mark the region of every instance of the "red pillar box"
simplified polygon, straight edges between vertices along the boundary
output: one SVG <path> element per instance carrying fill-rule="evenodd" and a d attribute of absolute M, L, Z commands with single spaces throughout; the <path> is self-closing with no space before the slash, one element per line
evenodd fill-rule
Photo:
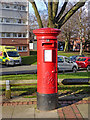
<path fill-rule="evenodd" d="M 57 108 L 57 102 L 58 104 L 57 98 L 58 100 L 57 91 L 57 36 L 60 32 L 60 30 L 52 28 L 43 28 L 39 29 L 33 30 L 33 32 L 37 37 L 37 108 L 40 110 L 51 110 Z"/>

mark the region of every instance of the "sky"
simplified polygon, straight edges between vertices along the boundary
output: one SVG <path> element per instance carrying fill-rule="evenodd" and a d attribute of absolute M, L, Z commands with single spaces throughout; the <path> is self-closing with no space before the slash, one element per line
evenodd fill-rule
<path fill-rule="evenodd" d="M 38 1 L 36 0 L 35 1 L 39 11 L 40 10 L 46 9 L 45 5 L 39 0 Z M 33 9 L 31 3 L 29 3 L 29 12 L 33 12 Z"/>
<path fill-rule="evenodd" d="M 43 0 L 35 0 L 38 10 L 42 10 L 40 11 L 47 9 L 44 3 L 43 4 Z M 34 11 L 30 2 L 29 3 L 29 12 L 32 13 L 30 12 L 34 13 Z M 59 0 L 60 2 L 59 1 L 59 6 L 61 6 L 64 2 L 66 0 Z M 69 2 L 74 3 L 80 1 L 78 0 L 69 0 Z M 47 0 L 46 0 L 44 1 L 49 1 Z M 87 11 L 87 8 L 86 9 Z"/>
<path fill-rule="evenodd" d="M 43 0 L 35 0 L 38 10 L 43 10 L 47 9 L 44 3 L 43 4 Z M 29 11 L 32 12 L 33 12 L 33 9 L 31 3 L 29 3 Z M 63 3 L 62 2 L 63 0 L 62 1 L 60 0 L 61 2 L 59 4 Z M 46 0 L 46 1 L 47 1 L 48 0 Z"/>

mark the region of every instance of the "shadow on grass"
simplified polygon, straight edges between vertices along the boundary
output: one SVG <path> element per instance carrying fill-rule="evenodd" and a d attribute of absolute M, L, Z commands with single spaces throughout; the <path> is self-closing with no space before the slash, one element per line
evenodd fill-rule
<path fill-rule="evenodd" d="M 73 100 L 75 102 L 77 102 L 84 99 L 87 100 L 89 97 L 90 99 L 90 89 L 89 85 L 80 85 L 82 86 L 78 85 L 62 85 L 61 82 L 58 86 L 58 108 L 59 108 L 73 104 Z M 33 98 L 33 95 L 35 99 L 36 96 L 37 88 L 36 84 L 35 86 L 31 85 L 32 86 L 19 86 L 13 87 L 11 88 L 12 94 L 12 99 L 16 98 L 17 96 L 17 98 L 21 97 L 28 98 Z M 72 101 L 69 103 L 67 102 L 63 104 L 60 103 L 63 101 Z M 5 91 L 5 89 L 2 90 Z"/>
<path fill-rule="evenodd" d="M 89 86 L 85 86 L 81 85 L 82 86 L 78 85 L 80 86 L 76 85 L 58 85 L 58 100 L 61 101 L 78 101 L 83 99 L 84 98 L 90 97 L 90 91 Z M 24 88 L 22 87 L 19 88 L 18 86 L 17 88 L 15 87 L 11 89 L 11 90 L 13 94 L 13 95 L 16 94 L 17 94 L 18 98 L 20 96 L 24 97 L 25 96 L 30 95 L 30 96 L 37 92 L 37 86 L 33 87 L 29 87 L 29 86 Z M 15 91 L 16 93 L 14 93 Z"/>
<path fill-rule="evenodd" d="M 90 96 L 90 91 L 89 86 L 84 86 L 80 85 L 82 86 L 75 85 L 77 86 L 69 85 L 63 85 L 62 88 L 59 84 L 58 88 L 58 92 L 59 90 L 58 95 L 58 108 L 59 108 L 73 104 L 73 100 L 76 104 L 76 102 L 83 100 L 83 99 L 88 100 L 88 99 Z M 70 103 L 67 102 L 63 104 L 60 103 L 63 101 L 70 101 Z"/>
<path fill-rule="evenodd" d="M 35 88 L 31 88 L 25 92 L 23 92 L 23 93 L 18 96 L 20 96 L 33 95 L 35 92 L 36 94 L 37 89 Z"/>
<path fill-rule="evenodd" d="M 31 87 L 30 86 L 23 88 L 24 87 L 19 87 L 21 88 L 17 87 L 11 88 L 11 89 L 13 96 L 15 95 L 19 96 L 23 96 L 22 97 L 26 95 L 31 95 L 37 91 L 37 87 Z"/>

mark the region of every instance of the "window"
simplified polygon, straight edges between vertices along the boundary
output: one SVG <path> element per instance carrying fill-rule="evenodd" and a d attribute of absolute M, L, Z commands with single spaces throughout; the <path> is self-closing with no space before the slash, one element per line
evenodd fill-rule
<path fill-rule="evenodd" d="M 27 36 L 27 34 L 25 33 L 6 33 L 2 32 L 4 33 L 0 33 L 0 37 L 6 37 L 17 38 L 17 37 L 20 38 L 26 38 Z"/>
<path fill-rule="evenodd" d="M 18 37 L 22 37 L 22 34 L 20 33 L 18 33 Z"/>
<path fill-rule="evenodd" d="M 26 37 L 26 33 L 23 33 L 23 37 Z"/>
<path fill-rule="evenodd" d="M 10 5 L 8 4 L 6 4 L 6 8 L 10 8 Z"/>
<path fill-rule="evenodd" d="M 87 59 L 85 58 L 78 58 L 77 61 L 85 61 Z"/>
<path fill-rule="evenodd" d="M 26 10 L 26 6 L 22 6 L 22 10 Z"/>
<path fill-rule="evenodd" d="M 87 60 L 90 61 L 90 59 Z"/>
<path fill-rule="evenodd" d="M 18 6 L 18 10 L 21 10 L 21 6 Z"/>
<path fill-rule="evenodd" d="M 4 22 L 4 18 L 0 18 L 0 22 Z"/>
<path fill-rule="evenodd" d="M 10 33 L 6 33 L 6 37 L 10 37 Z"/>
<path fill-rule="evenodd" d="M 17 19 L 13 18 L 0 18 L 0 23 L 4 23 L 2 22 L 8 23 L 10 23 L 19 24 L 17 23 L 21 24 L 25 24 L 26 22 L 26 20 Z"/>
<path fill-rule="evenodd" d="M 67 58 L 65 58 L 65 62 L 68 62 L 69 64 L 69 59 Z"/>
<path fill-rule="evenodd" d="M 15 4 L 13 8 L 16 9 L 17 9 L 17 6 Z"/>
<path fill-rule="evenodd" d="M 27 51 L 27 46 L 18 46 L 17 49 L 18 51 L 23 52 Z"/>
<path fill-rule="evenodd" d="M 27 46 L 23 46 L 23 51 L 27 51 Z"/>
<path fill-rule="evenodd" d="M 18 19 L 17 21 L 18 23 L 22 23 L 21 19 Z"/>
<path fill-rule="evenodd" d="M 1 33 L 1 37 L 5 37 L 5 33 Z"/>
<path fill-rule="evenodd" d="M 11 23 L 13 23 L 13 19 L 11 17 L 10 22 Z"/>
<path fill-rule="evenodd" d="M 10 19 L 8 18 L 5 19 L 6 23 L 10 23 Z"/>
<path fill-rule="evenodd" d="M 58 62 L 64 62 L 63 57 L 58 57 Z"/>
<path fill-rule="evenodd" d="M 4 57 L 7 57 L 6 53 L 4 51 Z"/>
<path fill-rule="evenodd" d="M 2 19 L 1 17 L 0 20 L 0 24 L 2 20 Z"/>
<path fill-rule="evenodd" d="M 18 51 L 22 51 L 22 46 L 19 46 L 18 49 Z"/>
<path fill-rule="evenodd" d="M 2 8 L 5 8 L 6 6 L 6 4 L 2 4 Z"/>
<path fill-rule="evenodd" d="M 17 33 L 13 33 L 13 37 L 17 37 Z"/>
<path fill-rule="evenodd" d="M 19 57 L 19 55 L 17 51 L 8 51 L 7 53 L 9 57 Z"/>
<path fill-rule="evenodd" d="M 23 20 L 23 24 L 27 23 L 26 22 L 26 20 Z"/>
<path fill-rule="evenodd" d="M 13 19 L 13 23 L 17 23 L 17 20 L 15 19 Z"/>

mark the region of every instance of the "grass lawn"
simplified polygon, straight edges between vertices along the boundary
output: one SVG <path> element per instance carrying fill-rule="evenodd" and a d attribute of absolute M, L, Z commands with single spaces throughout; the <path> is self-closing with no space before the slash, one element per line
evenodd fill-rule
<path fill-rule="evenodd" d="M 58 55 L 67 56 L 68 57 L 76 55 L 79 55 L 79 52 L 68 52 L 58 51 Z M 90 58 L 90 53 L 86 52 L 83 54 L 88 57 L 89 56 Z"/>
<path fill-rule="evenodd" d="M 89 97 L 90 93 L 90 87 L 89 89 L 90 86 L 88 85 L 62 85 L 61 82 L 58 86 L 58 93 L 59 95 L 63 93 L 64 94 L 68 95 L 72 95 L 73 93 L 76 94 L 82 94 L 83 95 L 84 94 L 85 96 L 85 93 L 87 98 L 87 93 Z M 25 98 L 36 98 L 37 86 L 35 85 L 30 85 L 24 86 L 26 85 L 22 86 L 12 86 L 11 89 L 11 95 L 12 97 L 16 97 L 17 95 L 17 97 L 21 96 Z M 3 87 L 2 90 L 2 94 L 5 95 L 5 87 Z"/>
<path fill-rule="evenodd" d="M 1 78 L 2 76 L 2 80 L 28 80 L 32 79 L 30 80 L 37 79 L 37 74 L 21 74 L 19 75 L 6 75 L 0 76 Z"/>
<path fill-rule="evenodd" d="M 29 98 L 31 95 L 31 99 L 34 95 L 36 97 L 37 86 L 35 85 L 26 85 L 28 86 L 22 85 L 24 86 L 12 86 L 11 89 L 11 95 L 12 97 L 19 96 L 17 97 L 21 96 L 24 97 L 29 95 Z M 5 95 L 5 87 L 2 87 L 2 95 Z M 1 90 L 1 89 L 0 88 L 0 90 Z"/>
<path fill-rule="evenodd" d="M 11 88 L 11 92 L 12 90 L 11 94 L 13 97 L 18 96 L 16 97 L 21 96 L 25 98 L 35 98 L 36 96 L 37 86 L 36 84 L 32 85 L 33 84 L 24 85 L 24 84 L 21 86 L 12 86 Z M 89 94 L 90 92 L 90 86 L 88 85 L 64 85 L 60 83 L 59 82 L 58 89 L 58 93 L 60 94 L 64 93 L 62 94 L 66 94 L 68 95 L 73 93 L 76 94 Z M 5 80 L 24 80 L 37 79 L 37 74 L 24 74 L 20 75 L 8 75 L 2 76 L 2 79 Z M 80 72 L 76 73 L 71 73 L 59 74 L 58 77 L 59 79 L 74 78 L 88 78 L 88 76 L 90 73 L 90 72 Z M 5 88 L 3 85 L 2 90 L 2 94 L 5 95 Z"/>
<path fill-rule="evenodd" d="M 19 75 L 6 75 L 0 76 L 2 80 L 30 80 L 31 79 L 32 80 L 37 79 L 37 74 L 21 74 Z M 58 74 L 58 79 L 62 79 L 73 78 L 88 78 L 90 74 L 90 72 L 79 72 L 75 73 L 68 73 L 62 74 Z"/>

